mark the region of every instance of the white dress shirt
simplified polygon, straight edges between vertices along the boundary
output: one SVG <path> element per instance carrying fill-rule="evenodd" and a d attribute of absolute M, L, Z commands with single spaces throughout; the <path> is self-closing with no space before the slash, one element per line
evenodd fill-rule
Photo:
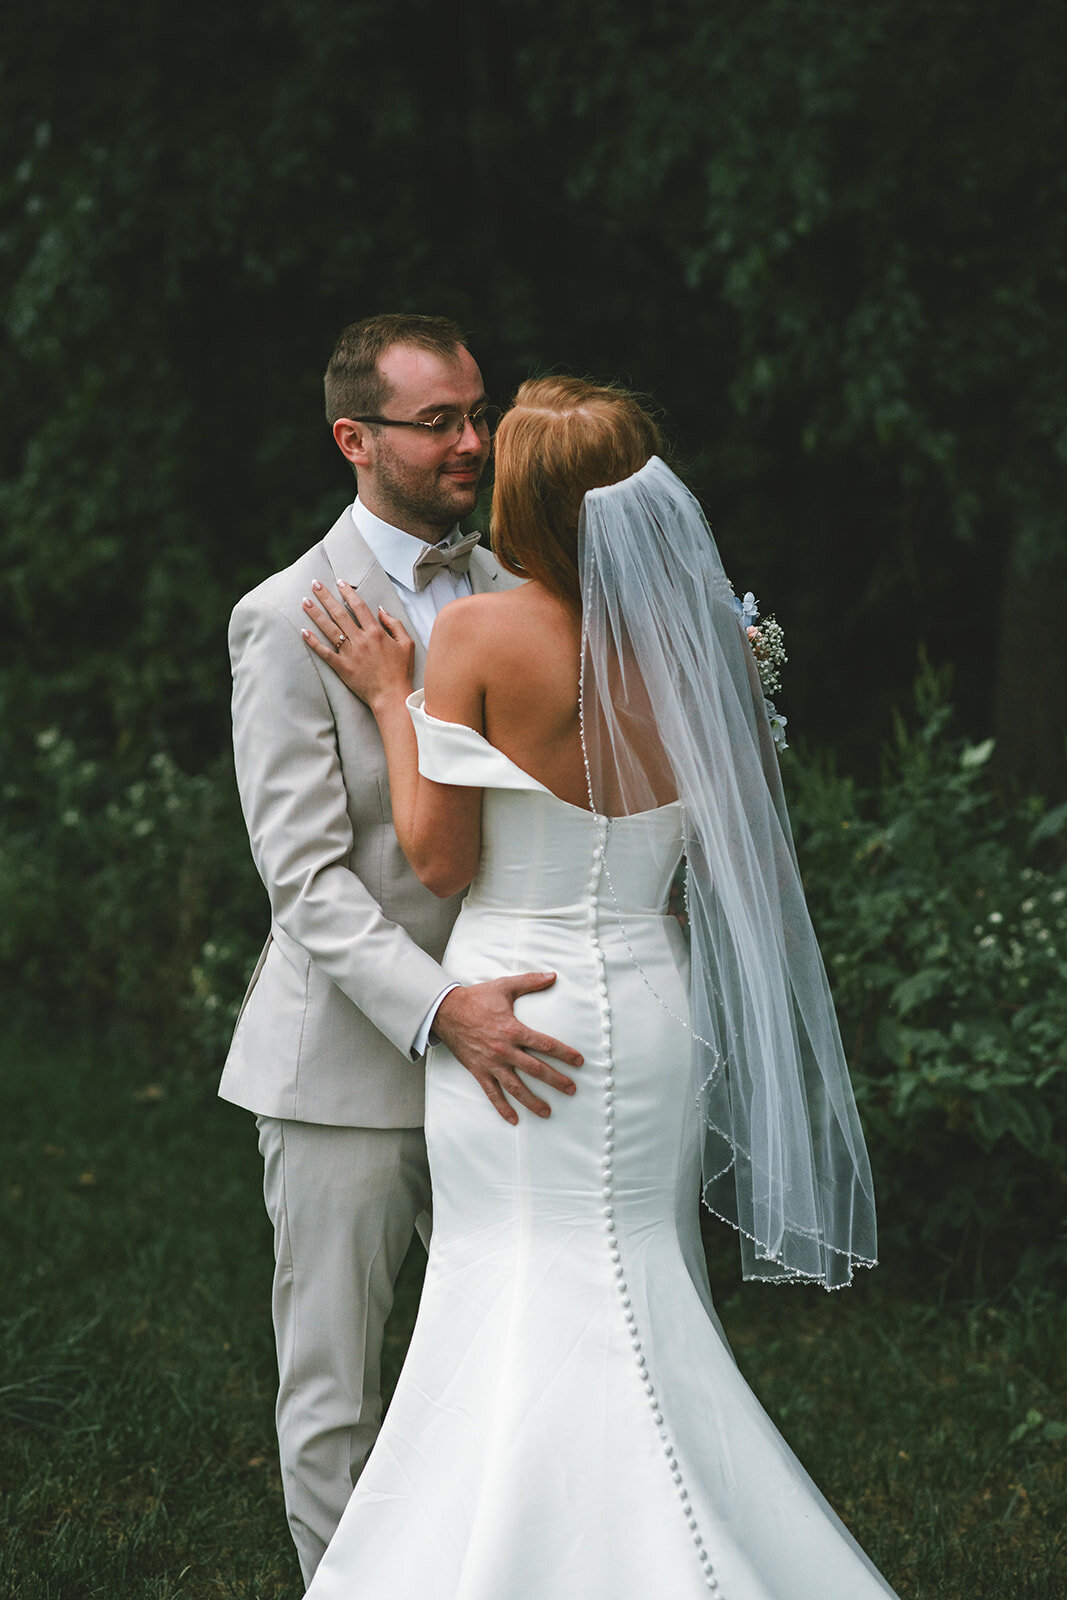
<path fill-rule="evenodd" d="M 454 573 L 448 568 L 440 568 L 423 590 L 416 590 L 413 581 L 413 564 L 426 547 L 427 542 L 384 521 L 366 507 L 357 496 L 350 510 L 355 527 L 393 583 L 403 604 L 412 628 L 424 647 L 428 644 L 430 633 L 437 614 L 454 599 L 473 593 L 469 576 Z M 412 1044 L 413 1055 L 422 1056 L 429 1042 L 434 1018 L 444 996 L 460 985 L 454 983 L 445 986 L 430 1007 Z M 447 544 L 456 533 L 454 528 L 440 544 Z"/>
<path fill-rule="evenodd" d="M 472 594 L 469 576 L 456 574 L 447 568 L 440 568 L 423 590 L 416 591 L 413 581 L 413 565 L 426 547 L 426 541 L 388 524 L 367 508 L 357 497 L 351 508 L 351 514 L 357 530 L 393 583 L 405 608 L 413 630 L 425 648 L 437 613 L 454 599 Z M 439 542 L 443 547 L 451 542 L 456 529 Z"/>

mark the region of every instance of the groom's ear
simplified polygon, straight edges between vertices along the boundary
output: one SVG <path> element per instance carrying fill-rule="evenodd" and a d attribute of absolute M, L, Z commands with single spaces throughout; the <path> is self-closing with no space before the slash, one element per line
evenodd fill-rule
<path fill-rule="evenodd" d="M 347 460 L 357 469 L 371 464 L 372 456 L 372 434 L 367 425 L 347 418 L 340 418 L 333 424 L 332 433 L 338 447 Z"/>

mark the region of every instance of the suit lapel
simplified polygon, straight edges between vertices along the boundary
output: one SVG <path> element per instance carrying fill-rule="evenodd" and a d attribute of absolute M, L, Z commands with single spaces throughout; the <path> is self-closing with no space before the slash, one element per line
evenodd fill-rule
<path fill-rule="evenodd" d="M 426 652 L 411 623 L 396 588 L 356 528 L 350 511 L 347 507 L 322 541 L 334 574 L 353 586 L 375 616 L 379 606 L 402 622 L 415 644 L 414 687 L 423 686 Z M 512 586 L 521 581 L 503 572 L 489 551 L 479 547 L 472 551 L 469 575 L 473 593 L 485 593 Z"/>
<path fill-rule="evenodd" d="M 425 649 L 418 637 L 394 585 L 356 528 L 350 511 L 348 507 L 324 538 L 323 544 L 335 576 L 342 578 L 356 590 L 374 615 L 380 606 L 401 622 L 415 643 L 414 686 L 421 687 L 424 679 Z"/>

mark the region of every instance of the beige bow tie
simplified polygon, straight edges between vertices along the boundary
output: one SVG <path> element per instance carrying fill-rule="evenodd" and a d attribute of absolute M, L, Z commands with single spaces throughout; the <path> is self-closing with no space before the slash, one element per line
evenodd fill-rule
<path fill-rule="evenodd" d="M 412 572 L 413 586 L 416 592 L 422 592 L 440 570 L 447 568 L 460 575 L 466 574 L 469 568 L 472 551 L 479 545 L 480 535 L 476 532 L 459 539 L 451 545 L 427 545 L 414 562 Z"/>

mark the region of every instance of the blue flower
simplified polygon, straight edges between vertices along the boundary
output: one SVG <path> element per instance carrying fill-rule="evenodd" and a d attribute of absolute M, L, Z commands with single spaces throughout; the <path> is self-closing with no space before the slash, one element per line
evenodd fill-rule
<path fill-rule="evenodd" d="M 758 606 L 753 593 L 749 590 L 741 599 L 735 595 L 730 598 L 743 630 L 755 624 L 759 615 Z"/>

